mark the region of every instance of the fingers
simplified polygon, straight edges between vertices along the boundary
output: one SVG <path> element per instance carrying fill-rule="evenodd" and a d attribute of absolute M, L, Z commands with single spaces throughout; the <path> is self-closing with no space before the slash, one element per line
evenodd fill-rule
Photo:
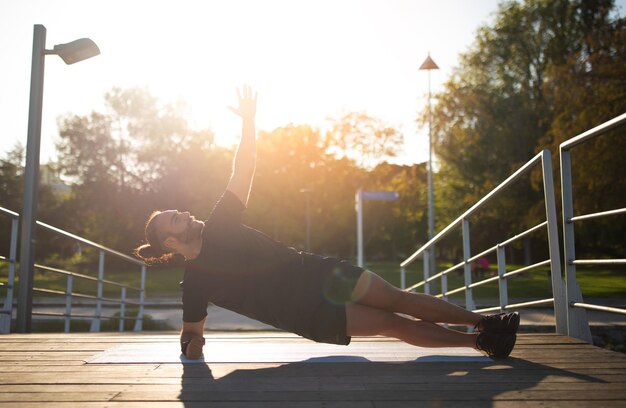
<path fill-rule="evenodd" d="M 257 97 L 258 92 L 255 92 L 254 97 L 253 99 L 252 94 L 252 89 L 250 85 L 244 84 L 241 91 L 239 87 L 236 88 L 236 90 L 238 99 L 240 103 L 244 100 L 254 100 L 256 103 Z M 243 96 L 242 94 L 243 91 Z"/>
<path fill-rule="evenodd" d="M 236 88 L 238 100 L 238 107 L 227 106 L 229 110 L 230 110 L 237 115 L 245 119 L 254 119 L 256 112 L 256 106 L 258 94 L 257 91 L 253 93 L 252 86 L 245 84 L 240 87 Z"/>

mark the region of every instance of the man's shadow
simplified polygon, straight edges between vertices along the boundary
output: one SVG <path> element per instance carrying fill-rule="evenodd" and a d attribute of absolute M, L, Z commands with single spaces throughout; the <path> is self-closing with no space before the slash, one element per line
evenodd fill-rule
<path fill-rule="evenodd" d="M 409 362 L 390 363 L 372 362 L 363 357 L 349 356 L 337 362 L 336 355 L 266 368 L 234 368 L 242 364 L 232 363 L 233 371 L 224 370 L 229 364 L 215 364 L 216 376 L 207 363 L 193 364 L 184 364 L 179 399 L 186 408 L 204 406 L 218 402 L 268 406 L 286 404 L 290 402 L 311 403 L 334 402 L 340 405 L 348 401 L 355 404 L 371 401 L 417 401 L 431 405 L 468 401 L 479 402 L 481 406 L 492 406 L 500 394 L 528 390 L 538 385 L 549 376 L 551 382 L 567 383 L 567 389 L 576 389 L 576 384 L 607 382 L 594 377 L 518 358 L 509 358 L 505 360 L 489 361 L 477 359 L 473 361 L 456 361 L 449 356 L 438 361 L 432 355 Z"/>

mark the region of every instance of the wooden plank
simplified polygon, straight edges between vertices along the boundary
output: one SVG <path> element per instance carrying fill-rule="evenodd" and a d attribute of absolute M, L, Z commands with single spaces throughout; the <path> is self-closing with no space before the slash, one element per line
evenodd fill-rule
<path fill-rule="evenodd" d="M 465 392 L 452 393 L 448 390 L 440 391 L 425 390 L 421 391 L 407 391 L 399 393 L 392 391 L 322 391 L 282 392 L 262 391 L 256 392 L 202 391 L 193 391 L 180 390 L 172 392 L 121 392 L 112 400 L 117 401 L 175 401 L 181 399 L 192 401 L 343 401 L 379 401 L 383 400 L 410 401 L 436 401 L 444 399 L 454 401 L 483 400 L 487 401 L 496 400 L 558 401 L 569 400 L 604 401 L 622 401 L 626 404 L 626 396 L 624 390 L 608 390 L 601 393 L 591 393 L 587 391 L 571 390 L 540 391 L 526 390 L 517 390 L 500 392 L 480 390 L 469 393 Z"/>
<path fill-rule="evenodd" d="M 0 376 L 0 390 L 5 391 L 10 384 L 30 385 L 85 384 L 173 384 L 178 385 L 211 384 L 252 383 L 288 385 L 301 383 L 336 384 L 418 384 L 425 384 L 432 385 L 461 383 L 466 384 L 534 383 L 551 384 L 620 384 L 620 387 L 626 388 L 626 376 L 622 374 L 572 375 L 567 376 L 551 374 L 524 374 L 512 373 L 504 376 L 495 374 L 490 376 L 480 372 L 459 373 L 462 375 L 434 376 L 430 375 L 386 376 L 367 371 L 361 376 L 335 376 L 330 373 L 326 375 L 303 377 L 274 377 L 264 378 L 260 372 L 258 378 L 233 378 L 228 376 L 217 379 L 209 377 L 175 377 L 153 376 L 143 372 L 129 373 L 120 372 L 113 375 L 109 372 L 95 374 L 91 373 L 75 373 L 54 377 L 44 373 L 30 373 L 11 376 Z"/>
<path fill-rule="evenodd" d="M 273 401 L 269 402 L 256 402 L 252 405 L 246 402 L 212 402 L 210 408 L 248 408 L 252 406 L 256 408 L 382 408 L 416 408 L 416 403 L 409 401 L 342 401 L 338 402 L 326 401 L 321 402 L 307 401 L 288 401 L 282 402 Z M 104 407 L 111 408 L 206 408 L 207 404 L 203 402 L 188 402 L 173 401 L 161 402 L 155 401 L 145 402 L 141 401 L 133 402 L 121 402 L 109 401 L 105 405 L 101 402 L 78 402 L 71 404 L 72 408 L 100 408 Z M 469 408 L 483 408 L 487 407 L 498 408 L 518 408 L 544 406 L 540 401 L 457 401 L 441 400 L 430 406 Z M 16 402 L 4 403 L 0 402 L 0 407 L 23 408 L 67 408 L 67 403 L 61 402 L 46 402 L 42 403 L 32 402 Z M 589 408 L 588 403 L 583 401 L 545 401 L 546 406 L 557 408 Z M 620 401 L 602 401 L 602 408 L 623 408 L 624 404 Z"/>
<path fill-rule="evenodd" d="M 409 401 L 376 401 L 372 402 L 366 401 L 342 401 L 338 402 L 326 401 L 322 402 L 306 401 L 288 401 L 282 402 L 273 401 L 269 402 L 256 402 L 252 405 L 246 402 L 212 402 L 210 408 L 248 408 L 252 406 L 256 408 L 380 408 L 416 408 L 416 403 Z M 518 408 L 544 406 L 540 401 L 457 401 L 441 400 L 431 406 L 469 408 L 483 408 L 487 407 L 498 408 Z M 160 402 L 156 401 L 146 402 L 120 402 L 108 401 L 105 406 L 111 408 L 206 408 L 207 404 L 203 402 L 180 402 L 174 401 Z M 43 403 L 31 402 L 16 402 L 4 403 L 0 402 L 0 407 L 23 408 L 67 408 L 67 403 L 59 402 L 47 402 Z M 546 406 L 557 408 L 589 408 L 588 402 L 580 401 L 546 401 Z M 71 404 L 72 408 L 103 408 L 102 402 L 78 402 Z M 602 401 L 602 408 L 624 408 L 624 403 L 616 401 Z"/>
<path fill-rule="evenodd" d="M 4 393 L 0 393 L 0 401 L 5 402 L 41 401 L 42 402 L 52 401 L 70 403 L 77 401 L 109 401 L 119 393 L 113 392 L 61 392 L 57 393 L 53 392 L 38 392 L 30 393 L 6 392 Z"/>
<path fill-rule="evenodd" d="M 9 361 L 5 361 L 4 364 L 8 364 L 10 363 L 24 365 L 24 366 L 31 365 L 37 365 L 42 366 L 53 365 L 51 366 L 63 365 L 70 366 L 68 365 L 78 366 L 82 366 L 85 364 L 83 360 L 65 360 L 61 361 L 47 360 L 40 360 L 34 359 L 36 360 L 23 360 Z"/>
<path fill-rule="evenodd" d="M 431 406 L 448 407 L 471 408 L 482 408 L 486 407 L 495 408 L 519 408 L 530 407 L 535 408 L 539 406 L 543 406 L 551 408 L 589 408 L 589 402 L 583 401 L 556 401 L 552 400 L 548 401 L 525 401 L 521 400 L 513 401 L 461 401 L 439 400 Z M 375 408 L 416 408 L 415 402 L 409 401 L 374 401 L 373 403 Z M 624 403 L 619 401 L 602 401 L 601 408 L 624 408 Z"/>
<path fill-rule="evenodd" d="M 134 384 L 88 383 L 66 384 L 13 384 L 0 386 L 0 394 L 5 394 L 13 392 L 28 393 L 58 393 L 127 392 L 147 394 L 160 393 L 232 392 L 247 393 L 269 392 L 282 393 L 293 393 L 327 391 L 352 391 L 356 392 L 367 391 L 373 394 L 396 392 L 402 393 L 409 392 L 428 392 L 473 394 L 478 393 L 497 393 L 515 391 L 525 392 L 556 391 L 571 391 L 574 387 L 577 392 L 591 392 L 604 394 L 611 393 L 621 393 L 621 399 L 626 400 L 624 393 L 626 387 L 625 383 L 598 383 L 580 382 L 575 384 L 569 383 L 553 383 L 512 381 L 495 383 L 463 381 L 395 383 L 369 383 L 365 384 L 357 382 L 349 383 L 342 382 L 292 381 L 268 382 L 258 381 L 248 382 L 217 381 L 193 384 Z"/>
<path fill-rule="evenodd" d="M 289 401 L 279 402 L 275 401 L 265 402 L 256 402 L 252 405 L 248 402 L 238 402 L 212 402 L 210 406 L 212 408 L 303 408 L 374 408 L 373 402 L 359 401 L 355 402 L 347 401 L 334 402 L 330 401 L 319 402 L 315 401 Z M 101 408 L 105 406 L 108 408 L 169 408 L 207 408 L 206 402 L 183 402 L 173 401 L 161 402 L 157 401 L 145 402 L 141 401 L 131 402 L 120 402 L 108 401 L 104 406 L 102 402 L 76 402 L 71 404 L 72 408 Z M 0 402 L 0 407 L 23 408 L 67 408 L 67 403 L 49 402 L 42 403 L 32 402 L 18 402 L 4 403 Z M 606 408 L 613 408 L 609 406 Z"/>

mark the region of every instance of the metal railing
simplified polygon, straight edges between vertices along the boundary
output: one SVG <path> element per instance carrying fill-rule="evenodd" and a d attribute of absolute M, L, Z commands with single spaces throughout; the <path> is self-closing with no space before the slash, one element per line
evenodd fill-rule
<path fill-rule="evenodd" d="M 585 309 L 589 309 L 615 313 L 626 314 L 626 309 L 584 303 L 577 281 L 576 272 L 576 265 L 626 264 L 626 259 L 576 259 L 575 252 L 575 244 L 574 223 L 595 218 L 614 216 L 626 213 L 626 208 L 616 209 L 600 212 L 574 216 L 572 186 L 571 149 L 581 144 L 626 124 L 626 113 L 617 117 L 560 144 L 561 185 L 562 195 L 565 270 L 567 317 L 567 332 L 569 336 L 576 337 L 591 342 L 591 335 L 586 315 Z"/>
<path fill-rule="evenodd" d="M 33 292 L 65 297 L 65 309 L 63 313 L 37 311 L 32 312 L 33 316 L 55 317 L 64 319 L 64 331 L 69 333 L 72 319 L 91 319 L 90 331 L 100 332 L 102 320 L 119 319 L 119 331 L 123 331 L 125 320 L 135 320 L 134 331 L 141 331 L 143 327 L 145 295 L 146 264 L 134 258 L 37 220 L 37 226 L 95 249 L 99 252 L 98 273 L 97 278 L 92 276 L 39 264 L 34 264 L 35 272 L 44 271 L 66 277 L 66 291 L 37 287 L 33 287 Z M 10 245 L 8 257 L 0 256 L 0 262 L 8 263 L 7 283 L 0 282 L 0 286 L 6 289 L 5 301 L 0 312 L 0 333 L 10 333 L 12 317 L 17 257 L 17 242 L 19 218 L 19 214 L 7 209 L 0 207 L 0 214 L 7 216 L 11 219 Z M 105 258 L 106 254 L 131 263 L 140 267 L 141 279 L 140 288 L 105 279 Z M 95 306 L 93 314 L 84 314 L 72 313 L 73 303 L 74 298 L 94 300 Z M 96 295 L 74 292 L 74 279 L 78 279 L 97 282 Z M 119 316 L 103 316 L 103 303 L 119 304 Z M 104 284 L 118 287 L 120 291 L 120 298 L 103 297 Z M 126 305 L 138 306 L 137 316 L 126 316 Z M 132 301 L 127 298 L 127 290 L 135 291 L 138 295 L 138 301 Z"/>
<path fill-rule="evenodd" d="M 480 312 L 501 311 L 548 304 L 553 304 L 555 316 L 557 333 L 565 334 L 567 329 L 564 287 L 561 272 L 558 236 L 558 224 L 556 212 L 552 167 L 550 151 L 546 149 L 539 153 L 436 235 L 429 241 L 401 263 L 401 284 L 403 289 L 410 291 L 423 286 L 425 294 L 430 294 L 430 283 L 439 278 L 442 292 L 435 296 L 444 298 L 455 293 L 465 292 L 465 309 Z M 542 170 L 546 220 L 475 255 L 471 255 L 470 228 L 469 218 L 489 201 L 540 163 Z M 553 297 L 520 303 L 509 303 L 507 279 L 525 272 L 533 271 L 546 266 L 550 267 L 552 293 Z M 546 230 L 550 258 L 516 270 L 507 272 L 505 250 L 507 246 L 516 241 L 540 230 Z M 438 242 L 458 227 L 462 228 L 463 261 L 434 275 L 429 277 L 429 250 Z M 499 306 L 476 309 L 472 289 L 497 280 L 499 289 Z M 495 251 L 497 259 L 498 275 L 476 282 L 472 282 L 471 263 Z M 424 280 L 405 288 L 406 273 L 405 268 L 416 260 L 422 254 L 424 267 Z M 448 291 L 447 275 L 451 272 L 462 268 L 464 273 L 464 285 Z"/>

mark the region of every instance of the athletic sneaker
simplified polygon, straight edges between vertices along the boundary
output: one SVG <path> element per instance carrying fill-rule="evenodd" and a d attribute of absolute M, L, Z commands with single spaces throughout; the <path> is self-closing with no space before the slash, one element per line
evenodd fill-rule
<path fill-rule="evenodd" d="M 502 359 L 508 357 L 514 347 L 516 340 L 516 334 L 496 334 L 481 332 L 478 336 L 476 342 L 476 349 L 485 352 L 490 357 L 498 359 Z"/>
<path fill-rule="evenodd" d="M 483 317 L 475 326 L 474 329 L 481 332 L 496 333 L 502 333 L 515 334 L 518 329 L 520 321 L 520 317 L 518 312 L 513 312 L 511 313 L 502 313 Z"/>

